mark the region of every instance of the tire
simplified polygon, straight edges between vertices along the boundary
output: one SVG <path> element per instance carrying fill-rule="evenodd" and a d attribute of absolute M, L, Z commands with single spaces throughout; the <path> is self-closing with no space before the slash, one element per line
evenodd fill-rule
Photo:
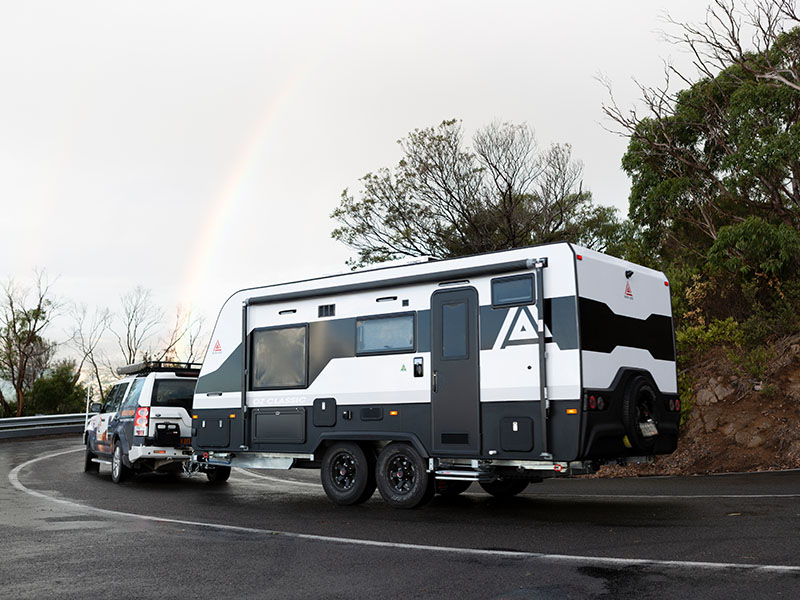
<path fill-rule="evenodd" d="M 111 478 L 114 483 L 120 483 L 127 479 L 132 471 L 124 463 L 124 456 L 120 442 L 117 439 L 114 443 L 111 464 Z"/>
<path fill-rule="evenodd" d="M 358 444 L 351 442 L 339 442 L 329 447 L 323 457 L 320 474 L 323 488 L 329 499 L 337 505 L 347 506 L 363 503 L 371 497 L 375 490 L 376 486 L 373 465 L 374 461 L 369 458 Z"/>
<path fill-rule="evenodd" d="M 410 445 L 403 443 L 393 443 L 386 446 L 379 454 L 376 467 L 376 476 L 378 488 L 383 499 L 390 505 L 396 508 L 414 508 L 428 502 L 433 496 L 436 490 L 433 475 L 426 472 L 426 466 L 424 461 L 417 451 Z"/>
<path fill-rule="evenodd" d="M 206 475 L 209 483 L 214 484 L 221 484 L 225 482 L 229 479 L 231 472 L 231 466 L 216 466 L 209 470 L 206 471 Z"/>
<path fill-rule="evenodd" d="M 481 487 L 488 493 L 498 498 L 509 498 L 517 495 L 526 489 L 531 481 L 524 479 L 504 478 L 500 477 L 491 482 L 480 483 Z"/>
<path fill-rule="evenodd" d="M 92 460 L 96 457 L 90 449 L 88 442 L 87 442 L 85 450 L 84 461 L 84 472 L 98 472 L 100 465 Z"/>
<path fill-rule="evenodd" d="M 435 480 L 435 493 L 444 497 L 454 497 L 466 491 L 470 486 L 472 482 L 470 481 L 446 480 Z"/>
<path fill-rule="evenodd" d="M 641 430 L 640 423 L 652 422 L 653 424 L 657 423 L 655 410 L 657 406 L 657 394 L 647 379 L 641 376 L 637 376 L 630 380 L 623 395 L 622 416 L 627 439 L 632 449 L 646 453 L 653 452 L 657 435 L 646 437 Z"/>

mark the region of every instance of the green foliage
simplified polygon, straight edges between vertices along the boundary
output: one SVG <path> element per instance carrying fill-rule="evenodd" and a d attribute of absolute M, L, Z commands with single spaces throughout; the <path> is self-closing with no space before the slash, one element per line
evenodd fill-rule
<path fill-rule="evenodd" d="M 800 235 L 796 229 L 784 223 L 771 223 L 759 217 L 750 217 L 741 222 L 721 227 L 717 237 L 707 254 L 709 266 L 725 270 L 746 280 L 760 277 L 766 280 L 778 281 L 796 273 L 800 254 Z"/>
<path fill-rule="evenodd" d="M 720 346 L 732 349 L 740 349 L 744 341 L 744 337 L 739 323 L 732 318 L 728 318 L 724 320 L 714 320 L 708 326 L 700 325 L 687 325 L 676 330 L 676 347 L 679 360 L 684 363 L 700 358 L 712 348 Z"/>
<path fill-rule="evenodd" d="M 24 409 L 25 414 L 62 414 L 83 412 L 85 408 L 86 394 L 86 388 L 76 383 L 76 363 L 71 360 L 63 360 L 58 362 L 33 383 L 32 389 L 27 393 Z"/>
<path fill-rule="evenodd" d="M 759 345 L 747 351 L 741 352 L 729 352 L 728 356 L 736 371 L 740 376 L 749 378 L 758 381 L 763 380 L 773 359 L 773 354 L 767 347 Z"/>

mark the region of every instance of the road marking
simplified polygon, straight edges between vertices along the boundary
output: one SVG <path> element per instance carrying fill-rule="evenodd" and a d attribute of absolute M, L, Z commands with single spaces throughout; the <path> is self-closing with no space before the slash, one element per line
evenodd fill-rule
<path fill-rule="evenodd" d="M 570 555 L 498 550 L 477 549 L 379 541 L 299 533 L 160 517 L 125 512 L 88 506 L 69 500 L 55 497 L 30 489 L 19 481 L 19 473 L 25 468 L 40 461 L 83 450 L 83 447 L 46 454 L 20 464 L 9 473 L 8 478 L 14 488 L 30 495 L 84 511 L 161 523 L 167 523 L 200 528 L 324 542 L 331 543 L 474 556 L 536 560 L 559 563 L 600 565 L 616 567 L 631 566 L 645 566 L 686 569 L 715 570 L 743 570 L 762 573 L 800 574 L 800 566 L 705 562 Z"/>
<path fill-rule="evenodd" d="M 237 473 L 249 476 L 253 478 L 286 484 L 291 484 L 303 486 L 307 486 L 317 488 L 321 488 L 321 483 L 305 482 L 289 479 L 283 479 L 268 475 L 258 473 L 254 473 L 246 469 L 238 469 Z"/>

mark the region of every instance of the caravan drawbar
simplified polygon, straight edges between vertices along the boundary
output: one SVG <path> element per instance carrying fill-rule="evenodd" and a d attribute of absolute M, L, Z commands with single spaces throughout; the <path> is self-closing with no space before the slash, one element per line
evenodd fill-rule
<path fill-rule="evenodd" d="M 193 401 L 192 443 L 197 462 L 252 468 L 320 468 L 323 487 L 333 502 L 346 505 L 366 501 L 377 487 L 385 501 L 396 507 L 417 507 L 437 492 L 455 495 L 475 481 L 495 496 L 513 495 L 545 477 L 591 472 L 607 462 L 640 462 L 676 449 L 680 415 L 669 283 L 662 273 L 565 242 L 445 260 L 418 259 L 408 263 L 238 291 L 221 308 L 198 380 Z"/>

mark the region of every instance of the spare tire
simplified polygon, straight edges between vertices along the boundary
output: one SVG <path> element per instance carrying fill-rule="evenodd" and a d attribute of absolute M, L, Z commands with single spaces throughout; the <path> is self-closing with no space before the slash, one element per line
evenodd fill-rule
<path fill-rule="evenodd" d="M 631 448 L 642 452 L 649 453 L 653 451 L 657 435 L 657 395 L 656 391 L 649 381 L 644 376 L 636 376 L 629 381 L 623 394 L 622 413 L 623 424 L 625 429 L 627 440 Z"/>

